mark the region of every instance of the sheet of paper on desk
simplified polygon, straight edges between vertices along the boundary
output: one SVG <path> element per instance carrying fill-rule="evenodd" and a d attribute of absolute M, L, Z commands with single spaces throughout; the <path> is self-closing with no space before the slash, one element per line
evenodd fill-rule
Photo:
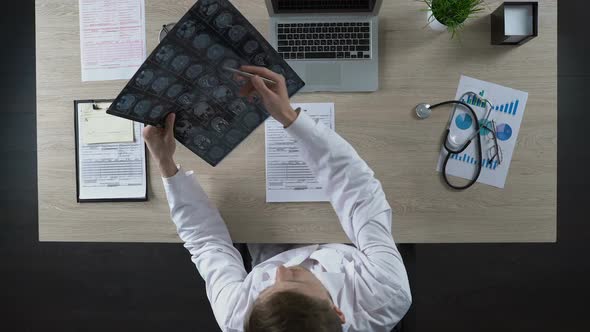
<path fill-rule="evenodd" d="M 133 121 L 113 116 L 105 113 L 110 103 L 97 103 L 98 109 L 94 109 L 92 103 L 79 104 L 82 120 L 79 125 L 83 127 L 82 134 L 82 140 L 84 144 L 111 143 L 134 142 L 134 134 Z"/>
<path fill-rule="evenodd" d="M 465 76 L 461 76 L 455 99 L 459 99 L 466 92 L 475 92 L 481 97 L 489 100 L 494 106 L 488 119 L 495 122 L 496 128 L 496 134 L 503 158 L 500 164 L 497 159 L 491 160 L 487 150 L 493 147 L 492 140 L 486 138 L 486 132 L 481 131 L 482 147 L 482 170 L 478 182 L 494 186 L 500 188 L 504 188 L 509 168 L 511 163 L 528 97 L 528 93 Z M 477 160 L 475 139 L 462 154 L 455 155 L 448 161 L 447 170 L 448 174 L 472 180 L 475 171 Z M 474 123 L 468 111 L 457 107 L 457 112 L 451 122 L 451 135 L 456 135 L 460 137 L 468 136 L 474 132 Z M 468 98 L 465 102 L 472 106 L 479 119 L 483 119 L 485 111 L 484 104 L 480 98 Z M 443 147 L 439 157 L 437 171 L 441 171 L 443 160 L 447 153 Z"/>
<path fill-rule="evenodd" d="M 283 128 L 282 124 L 270 117 L 265 123 L 266 153 L 266 202 L 296 202 L 329 201 L 329 199 L 311 171 L 301 157 L 296 143 Z M 334 130 L 334 103 L 306 103 L 304 104 L 291 104 L 294 109 L 299 107 L 315 120 L 323 122 L 327 126 Z"/>
<path fill-rule="evenodd" d="M 118 143 L 86 144 L 82 139 L 84 131 L 83 112 L 77 111 L 80 135 L 78 135 L 78 167 L 79 199 L 115 199 L 144 198 L 146 193 L 146 176 L 145 145 L 142 135 L 143 123 L 133 122 L 133 138 L 131 142 Z"/>
<path fill-rule="evenodd" d="M 130 79 L 146 58 L 145 27 L 145 21 L 144 0 L 79 0 L 80 41 L 82 81 L 91 81 L 125 79 Z"/>

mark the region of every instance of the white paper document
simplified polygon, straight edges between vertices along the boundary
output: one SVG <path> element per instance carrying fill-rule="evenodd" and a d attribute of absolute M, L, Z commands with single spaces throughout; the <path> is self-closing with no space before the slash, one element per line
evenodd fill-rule
<path fill-rule="evenodd" d="M 94 109 L 93 103 L 84 103 L 79 105 L 79 112 L 81 112 L 81 119 L 85 128 L 82 133 L 82 142 L 85 144 L 111 143 L 134 142 L 134 126 L 133 121 L 107 114 L 106 111 L 110 103 L 98 103 L 98 109 Z"/>
<path fill-rule="evenodd" d="M 125 79 L 131 78 L 146 58 L 145 27 L 145 21 L 144 0 L 79 0 L 80 41 L 82 81 L 91 81 Z"/>
<path fill-rule="evenodd" d="M 460 83 L 455 97 L 458 101 L 465 92 L 474 92 L 479 96 L 466 98 L 462 100 L 473 108 L 482 124 L 486 110 L 483 99 L 486 99 L 493 104 L 486 126 L 491 127 L 495 123 L 497 141 L 501 152 L 501 163 L 497 157 L 494 158 L 495 152 L 492 135 L 484 129 L 480 130 L 480 134 L 482 145 L 482 160 L 478 160 L 477 147 L 477 140 L 473 139 L 470 145 L 461 153 L 452 155 L 447 165 L 446 172 L 451 175 L 467 179 L 473 179 L 478 161 L 482 167 L 478 182 L 494 186 L 500 188 L 504 188 L 508 172 L 516 144 L 528 97 L 528 93 L 461 75 Z M 475 131 L 475 123 L 469 111 L 465 107 L 460 106 L 451 120 L 450 135 L 458 137 L 460 142 L 470 137 Z M 440 154 L 437 166 L 437 171 L 441 171 L 444 158 L 448 152 L 443 148 Z"/>
<path fill-rule="evenodd" d="M 270 117 L 265 123 L 266 155 L 266 202 L 296 202 L 329 201 L 329 199 L 311 171 L 300 155 L 299 150 L 293 138 L 286 132 L 281 123 Z M 316 121 L 320 121 L 330 128 L 334 130 L 334 103 L 307 103 L 305 104 L 291 104 L 294 109 L 298 107 Z"/>
<path fill-rule="evenodd" d="M 78 104 L 78 159 L 78 200 L 111 199 L 146 199 L 147 180 L 146 175 L 146 154 L 144 141 L 142 135 L 143 123 L 133 122 L 133 141 L 124 143 L 86 144 L 83 139 L 85 128 L 84 112 L 80 111 L 80 107 L 86 107 L 90 104 Z"/>

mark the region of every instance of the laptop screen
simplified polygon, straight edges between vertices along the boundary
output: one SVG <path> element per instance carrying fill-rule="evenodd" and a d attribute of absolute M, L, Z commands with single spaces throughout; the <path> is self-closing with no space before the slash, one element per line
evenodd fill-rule
<path fill-rule="evenodd" d="M 375 4 L 376 0 L 272 0 L 274 12 L 278 14 L 299 13 L 335 13 L 358 12 L 372 12 Z"/>

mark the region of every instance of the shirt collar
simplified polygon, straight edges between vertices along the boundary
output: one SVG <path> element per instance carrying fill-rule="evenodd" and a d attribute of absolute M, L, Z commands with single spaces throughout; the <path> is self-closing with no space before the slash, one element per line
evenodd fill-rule
<path fill-rule="evenodd" d="M 339 307 L 339 299 L 342 294 L 344 287 L 345 274 L 337 272 L 338 273 L 330 272 L 319 272 L 314 274 L 322 283 L 330 295 L 334 304 Z M 348 322 L 352 320 L 352 318 L 348 312 L 344 312 L 345 316 L 348 319 L 347 323 L 343 324 L 342 327 L 344 332 L 348 331 L 350 326 Z M 342 310 L 343 308 L 339 308 Z"/>

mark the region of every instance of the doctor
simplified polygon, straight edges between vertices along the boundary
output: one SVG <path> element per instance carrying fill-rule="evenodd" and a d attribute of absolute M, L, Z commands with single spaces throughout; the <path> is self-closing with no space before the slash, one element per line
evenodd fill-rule
<path fill-rule="evenodd" d="M 267 110 L 297 142 L 304 159 L 327 193 L 344 231 L 354 246 L 343 244 L 322 244 L 286 247 L 280 246 L 248 245 L 253 258 L 251 273 L 246 273 L 240 253 L 233 247 L 231 238 L 218 210 L 211 204 L 193 172 L 182 169 L 174 163 L 175 141 L 173 135 L 174 113 L 167 116 L 165 128 L 145 127 L 143 134 L 148 147 L 161 172 L 173 220 L 180 238 L 192 256 L 192 260 L 206 284 L 206 291 L 216 319 L 222 331 L 364 331 L 390 331 L 406 313 L 411 303 L 411 294 L 404 264 L 392 237 L 392 211 L 380 184 L 369 167 L 346 141 L 320 122 L 316 123 L 304 111 L 291 109 L 283 76 L 263 68 L 244 66 L 242 70 L 256 75 L 241 91 L 242 95 L 258 92 Z M 273 80 L 278 84 L 266 86 L 261 77 Z"/>

